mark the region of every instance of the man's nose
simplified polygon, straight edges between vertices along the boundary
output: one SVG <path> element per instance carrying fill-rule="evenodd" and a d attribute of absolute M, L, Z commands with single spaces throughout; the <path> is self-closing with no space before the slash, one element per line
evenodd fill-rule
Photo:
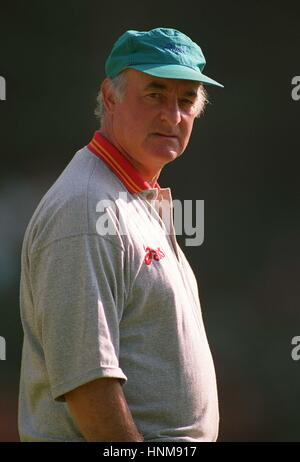
<path fill-rule="evenodd" d="M 181 112 L 177 99 L 175 100 L 176 99 L 172 100 L 166 101 L 161 111 L 161 119 L 168 122 L 169 125 L 174 126 L 178 125 L 180 123 L 181 119 Z"/>

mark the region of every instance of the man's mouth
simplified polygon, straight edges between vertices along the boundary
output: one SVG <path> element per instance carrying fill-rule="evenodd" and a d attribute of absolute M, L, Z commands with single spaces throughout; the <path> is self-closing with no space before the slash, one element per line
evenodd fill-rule
<path fill-rule="evenodd" d="M 163 137 L 168 138 L 176 139 L 177 137 L 176 135 L 172 134 L 168 134 L 156 132 L 152 133 L 152 135 L 159 136 Z"/>

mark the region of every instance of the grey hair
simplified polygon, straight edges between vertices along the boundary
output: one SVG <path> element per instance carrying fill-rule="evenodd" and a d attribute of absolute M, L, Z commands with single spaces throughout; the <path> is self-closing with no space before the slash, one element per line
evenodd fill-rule
<path fill-rule="evenodd" d="M 108 79 L 110 90 L 114 92 L 117 101 L 121 101 L 124 94 L 127 82 L 127 77 L 125 73 L 126 72 L 122 72 L 115 77 Z M 206 106 L 209 102 L 208 98 L 208 94 L 203 84 L 200 83 L 198 94 L 197 109 L 197 113 L 196 118 L 200 118 L 204 111 Z M 105 113 L 105 108 L 102 95 L 102 90 L 100 89 L 96 99 L 97 103 L 96 108 L 94 112 L 97 118 L 100 119 L 101 125 L 104 119 Z"/>
<path fill-rule="evenodd" d="M 109 87 L 112 92 L 114 92 L 117 101 L 121 101 L 124 94 L 125 89 L 127 81 L 127 78 L 124 72 L 122 72 L 113 78 L 109 78 L 108 81 Z M 98 119 L 100 119 L 102 125 L 105 114 L 105 107 L 103 102 L 102 91 L 101 89 L 100 89 L 96 99 L 97 103 L 96 109 L 95 109 L 94 113 Z"/>
<path fill-rule="evenodd" d="M 198 96 L 197 113 L 196 118 L 200 118 L 204 111 L 206 106 L 209 102 L 208 93 L 206 89 L 202 83 L 201 82 L 199 88 L 198 92 Z"/>

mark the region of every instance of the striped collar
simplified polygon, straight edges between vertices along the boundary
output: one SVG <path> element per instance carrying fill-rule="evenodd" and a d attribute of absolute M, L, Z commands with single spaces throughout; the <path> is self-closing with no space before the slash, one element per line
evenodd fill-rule
<path fill-rule="evenodd" d="M 160 185 L 156 182 L 153 188 L 147 181 L 143 180 L 138 172 L 122 153 L 114 146 L 98 131 L 96 131 L 91 141 L 87 146 L 90 151 L 98 157 L 102 159 L 105 163 L 121 181 L 129 192 L 133 194 L 141 192 L 148 189 L 160 189 Z"/>

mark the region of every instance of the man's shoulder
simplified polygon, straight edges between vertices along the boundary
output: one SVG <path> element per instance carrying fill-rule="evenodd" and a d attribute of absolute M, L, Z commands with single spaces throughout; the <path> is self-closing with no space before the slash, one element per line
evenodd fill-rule
<path fill-rule="evenodd" d="M 120 190 L 123 188 L 119 181 L 106 165 L 85 147 L 76 152 L 76 153 L 64 170 L 42 198 L 31 219 L 27 228 L 26 235 L 31 251 L 40 248 L 56 240 L 90 232 L 91 226 L 96 221 L 97 215 L 97 204 L 101 201 L 109 200 L 114 201 L 118 198 Z"/>
<path fill-rule="evenodd" d="M 72 204 L 75 198 L 74 205 L 80 207 L 76 199 L 80 198 L 87 199 L 96 198 L 117 197 L 117 194 L 120 189 L 120 183 L 118 179 L 102 160 L 97 157 L 85 146 L 76 153 L 64 170 L 49 190 L 45 196 L 45 202 L 49 201 L 50 197 L 54 197 L 59 203 L 64 204 L 71 202 Z"/>

